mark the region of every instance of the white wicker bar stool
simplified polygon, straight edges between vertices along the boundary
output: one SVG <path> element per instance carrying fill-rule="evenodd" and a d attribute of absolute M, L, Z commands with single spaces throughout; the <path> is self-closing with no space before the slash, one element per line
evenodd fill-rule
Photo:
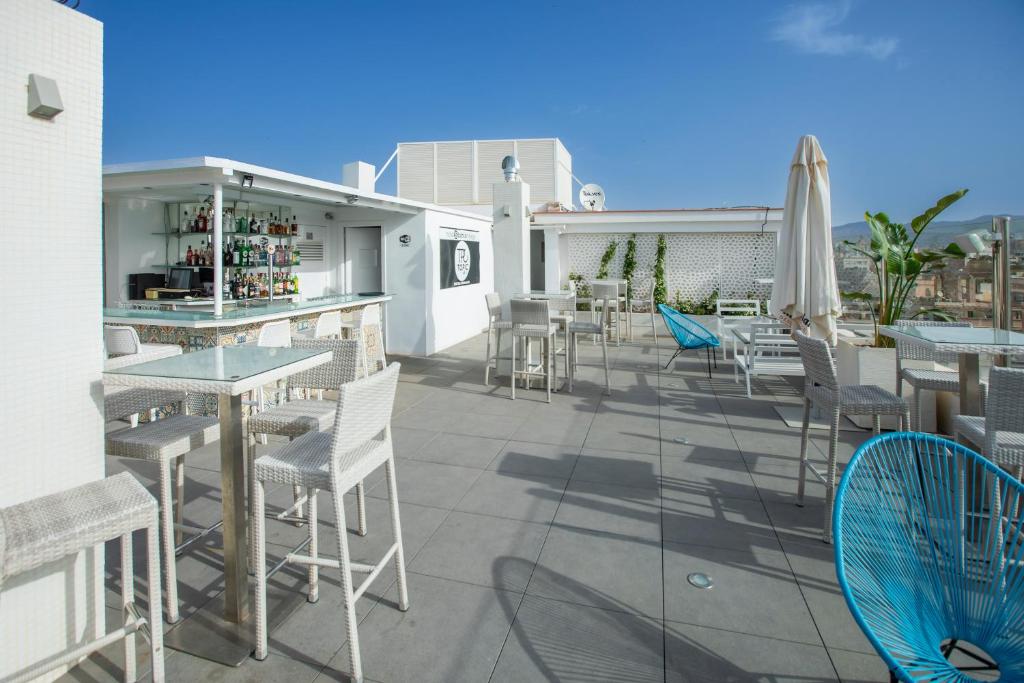
<path fill-rule="evenodd" d="M 221 521 L 205 529 L 183 525 L 184 479 L 184 456 L 194 450 L 219 439 L 219 425 L 217 417 L 177 414 L 156 421 L 106 433 L 106 455 L 151 461 L 157 463 L 159 470 L 160 504 L 160 528 L 163 551 L 166 611 L 168 623 L 176 623 L 180 618 L 177 596 L 176 569 L 175 563 L 177 555 L 221 525 Z M 174 463 L 174 478 L 178 501 L 177 510 L 173 506 L 171 475 L 169 466 Z M 184 533 L 194 534 L 187 539 L 183 538 Z"/>
<path fill-rule="evenodd" d="M 309 536 L 308 554 L 288 553 L 286 562 L 308 566 L 308 601 L 318 601 L 318 569 L 324 567 L 340 570 L 343 594 L 351 677 L 358 682 L 363 681 L 355 603 L 389 562 L 394 559 L 398 583 L 399 610 L 405 611 L 409 608 L 390 423 L 400 365 L 394 362 L 383 371 L 340 387 L 336 421 L 332 432 L 310 432 L 277 451 L 256 459 L 254 476 L 257 481 L 255 501 L 256 514 L 257 578 L 255 609 L 257 636 L 255 659 L 264 660 L 268 653 L 266 586 L 267 580 L 264 505 L 265 483 L 296 484 L 306 487 L 310 502 L 307 508 Z M 394 541 L 379 562 L 373 565 L 350 562 L 343 495 L 383 464 L 385 468 Z M 316 530 L 316 496 L 319 489 L 332 492 L 338 548 L 337 560 L 319 557 Z M 367 577 L 357 588 L 353 587 L 352 572 L 366 573 Z"/>
<path fill-rule="evenodd" d="M 602 328 L 602 333 L 610 337 L 613 325 L 615 332 L 616 346 L 621 346 L 621 329 L 619 323 L 619 285 L 595 282 L 591 285 L 593 306 L 591 310 L 600 310 L 600 316 L 598 321 Z"/>
<path fill-rule="evenodd" d="M 367 377 L 371 374 L 387 366 L 381 314 L 381 306 L 377 304 L 370 304 L 355 312 L 352 321 L 342 321 L 341 326 L 346 330 L 350 338 L 355 339 L 361 342 L 363 370 L 363 376 Z M 372 359 L 368 341 L 368 332 L 373 332 L 377 342 L 373 347 Z"/>
<path fill-rule="evenodd" d="M 657 336 L 656 318 L 655 318 L 657 306 L 654 300 L 654 293 L 655 283 L 653 277 L 645 280 L 641 288 L 647 293 L 643 298 L 635 296 L 637 287 L 633 288 L 634 297 L 630 299 L 629 307 L 631 311 L 637 305 L 642 305 L 648 308 L 650 316 L 652 333 L 656 348 L 658 343 Z"/>
<path fill-rule="evenodd" d="M 564 347 L 558 348 L 557 344 L 557 333 L 555 339 L 556 343 L 553 353 L 554 373 L 557 378 L 558 355 L 563 356 L 565 361 L 565 375 L 567 380 L 569 376 L 569 366 L 571 355 L 569 349 L 570 337 L 568 326 L 576 320 L 576 296 L 568 292 L 562 296 L 552 296 L 547 298 L 550 314 L 550 321 L 563 331 Z"/>
<path fill-rule="evenodd" d="M 514 299 L 510 302 L 512 327 L 511 370 L 511 399 L 515 401 L 516 379 L 522 376 L 528 389 L 533 377 L 540 376 L 544 377 L 547 391 L 547 400 L 549 404 L 554 376 L 552 362 L 552 353 L 558 328 L 550 322 L 549 303 L 544 300 L 524 300 Z M 543 365 L 531 369 L 530 362 L 530 341 L 533 337 L 541 339 L 543 346 L 540 354 Z M 517 369 L 517 338 L 526 341 L 521 348 L 524 357 L 522 369 Z"/>
<path fill-rule="evenodd" d="M 498 356 L 500 352 L 502 331 L 511 330 L 512 326 L 511 320 L 502 320 L 502 305 L 500 293 L 495 292 L 485 294 L 485 301 L 488 313 L 488 321 L 485 362 L 485 376 L 484 381 L 485 385 L 489 385 L 489 378 L 492 367 L 497 371 Z M 495 343 L 493 356 L 491 342 L 492 334 L 495 338 Z"/>
<path fill-rule="evenodd" d="M 119 640 L 124 640 L 124 681 L 136 681 L 136 654 L 135 633 L 139 632 L 149 641 L 152 666 L 152 680 L 158 683 L 164 680 L 163 625 L 158 613 L 161 600 L 158 542 L 157 503 L 143 486 L 127 472 L 0 509 L 0 587 L 5 580 L 111 540 L 121 539 L 122 623 L 120 627 L 61 656 L 33 664 L 5 680 L 12 682 L 31 681 L 68 664 L 73 664 L 92 653 Z M 142 616 L 135 602 L 132 533 L 138 530 L 147 530 L 149 619 Z M 11 657 L 10 642 L 2 646 L 2 657 Z"/>
<path fill-rule="evenodd" d="M 897 340 L 897 395 L 903 396 L 903 382 L 910 385 L 913 391 L 913 416 L 911 429 L 921 431 L 922 410 L 921 405 L 921 392 L 925 390 L 950 392 L 959 393 L 959 372 L 953 371 L 902 367 L 905 360 L 922 360 L 956 364 L 958 356 L 954 353 L 936 353 L 920 345 L 911 344 Z M 970 323 L 920 320 L 900 320 L 896 324 L 900 326 L 935 327 L 971 327 Z"/>
<path fill-rule="evenodd" d="M 332 361 L 288 377 L 287 400 L 257 414 L 248 420 L 247 459 L 247 471 L 252 473 L 256 456 L 255 434 L 286 436 L 291 440 L 312 431 L 325 431 L 333 428 L 337 410 L 337 400 L 291 399 L 296 390 L 304 389 L 337 391 L 342 385 L 354 381 L 359 375 L 361 359 L 361 343 L 357 340 L 316 339 L 312 340 L 296 339 L 293 343 L 294 348 L 333 352 Z M 306 502 L 305 492 L 297 484 L 294 489 L 294 505 L 273 515 L 277 520 L 304 523 L 303 506 Z M 366 534 L 364 486 L 360 481 L 356 488 L 360 536 Z M 255 479 L 249 477 L 250 504 L 254 497 Z M 252 558 L 255 567 L 255 544 L 251 544 Z"/>
<path fill-rule="evenodd" d="M 960 415 L 955 418 L 954 427 L 956 440 L 961 443 L 968 442 L 981 449 L 982 455 L 999 465 L 1010 470 L 1016 478 L 1021 479 L 1024 474 L 1024 369 L 993 367 L 990 372 L 988 392 L 984 417 Z"/>
<path fill-rule="evenodd" d="M 342 319 L 340 311 L 329 311 L 321 314 L 318 318 L 315 327 L 313 336 L 315 339 L 330 338 L 340 338 L 342 329 Z"/>
<path fill-rule="evenodd" d="M 826 487 L 822 541 L 831 543 L 833 510 L 837 473 L 837 455 L 840 419 L 842 415 L 873 415 L 873 434 L 880 434 L 880 415 L 893 415 L 897 417 L 899 431 L 905 430 L 909 423 L 909 410 L 904 399 L 875 385 L 839 385 L 829 345 L 823 340 L 812 338 L 797 330 L 795 336 L 805 371 L 804 406 L 800 454 L 800 469 L 798 482 L 797 505 L 803 507 L 806 476 L 808 470 Z M 824 474 L 807 460 L 807 450 L 810 414 L 812 402 L 830 415 L 830 436 L 827 469 Z"/>

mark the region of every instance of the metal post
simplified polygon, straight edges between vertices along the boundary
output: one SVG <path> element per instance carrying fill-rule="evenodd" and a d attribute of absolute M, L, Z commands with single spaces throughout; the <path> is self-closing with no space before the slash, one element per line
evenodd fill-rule
<path fill-rule="evenodd" d="M 993 267 L 992 303 L 993 307 L 993 328 L 1010 330 L 1012 326 L 1012 300 L 1010 262 L 1011 256 L 1010 229 L 1010 216 L 994 216 L 992 220 L 993 246 L 992 244 Z M 1007 366 L 1007 358 L 1004 354 L 996 357 L 995 363 L 1000 366 Z"/>
<path fill-rule="evenodd" d="M 223 267 L 223 227 L 222 223 L 223 203 L 223 185 L 215 182 L 213 194 L 213 223 L 214 297 L 214 316 L 218 318 L 222 316 L 223 310 L 223 284 L 224 280 Z"/>
<path fill-rule="evenodd" d="M 225 619 L 234 623 L 242 623 L 248 618 L 248 578 L 247 565 L 248 559 L 245 496 L 245 478 L 242 445 L 241 397 L 221 394 L 219 398 L 220 443 L 225 585 L 224 598 Z"/>

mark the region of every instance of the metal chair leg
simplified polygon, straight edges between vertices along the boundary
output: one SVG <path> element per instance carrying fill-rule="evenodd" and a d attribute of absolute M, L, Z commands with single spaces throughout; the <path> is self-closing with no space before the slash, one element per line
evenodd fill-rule
<path fill-rule="evenodd" d="M 809 425 L 811 405 L 810 400 L 805 398 L 802 424 L 800 454 L 799 459 L 799 469 L 797 499 L 797 506 L 803 507 L 804 503 L 804 496 L 806 480 L 807 456 L 807 450 L 809 431 Z"/>

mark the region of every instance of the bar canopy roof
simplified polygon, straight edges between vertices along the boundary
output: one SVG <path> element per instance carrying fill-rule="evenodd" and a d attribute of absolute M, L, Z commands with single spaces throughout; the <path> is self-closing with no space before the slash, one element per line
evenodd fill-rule
<path fill-rule="evenodd" d="M 211 195 L 215 184 L 222 184 L 224 202 L 241 201 L 285 203 L 289 201 L 297 201 L 334 207 L 344 213 L 344 219 L 371 218 L 378 211 L 402 214 L 415 214 L 427 209 L 445 213 L 481 219 L 480 215 L 457 210 L 447 207 L 364 190 L 229 159 L 203 156 L 190 158 L 105 165 L 103 169 L 103 188 L 105 195 L 139 198 L 168 202 L 201 202 Z M 245 182 L 251 176 L 251 187 Z"/>

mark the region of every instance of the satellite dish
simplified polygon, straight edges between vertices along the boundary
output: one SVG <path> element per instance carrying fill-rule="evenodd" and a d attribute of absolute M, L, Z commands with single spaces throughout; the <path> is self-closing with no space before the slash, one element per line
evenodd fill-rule
<path fill-rule="evenodd" d="M 582 186 L 579 193 L 579 201 L 585 211 L 603 211 L 605 206 L 605 194 L 603 189 L 597 184 L 589 183 Z"/>

